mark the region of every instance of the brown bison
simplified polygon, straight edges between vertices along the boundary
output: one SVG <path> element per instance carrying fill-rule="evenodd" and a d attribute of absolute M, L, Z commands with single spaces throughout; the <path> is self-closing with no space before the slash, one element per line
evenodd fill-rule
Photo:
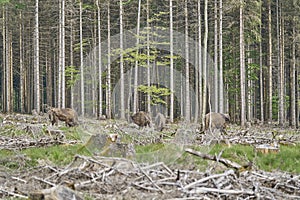
<path fill-rule="evenodd" d="M 140 127 L 144 127 L 149 126 L 150 128 L 151 124 L 151 118 L 149 114 L 143 111 L 140 111 L 131 116 L 131 118 L 135 124 L 136 124 Z"/>
<path fill-rule="evenodd" d="M 48 111 L 50 122 L 51 120 L 52 125 L 56 124 L 57 125 L 59 120 L 61 121 L 65 121 L 66 125 L 70 127 L 72 127 L 78 125 L 78 117 L 77 113 L 74 109 L 68 108 L 52 108 Z"/>
<path fill-rule="evenodd" d="M 154 122 L 156 130 L 161 131 L 165 128 L 166 122 L 166 117 L 161 113 L 157 113 L 156 118 L 155 116 Z"/>
<path fill-rule="evenodd" d="M 218 129 L 222 131 L 223 132 L 225 132 L 226 125 L 230 120 L 230 116 L 227 114 L 212 112 L 207 114 L 206 113 L 205 120 L 205 128 L 206 130 L 209 129 L 213 130 Z"/>

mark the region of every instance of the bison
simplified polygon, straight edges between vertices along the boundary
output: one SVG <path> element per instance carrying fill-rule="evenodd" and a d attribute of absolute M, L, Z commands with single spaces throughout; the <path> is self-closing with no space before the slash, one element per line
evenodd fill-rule
<path fill-rule="evenodd" d="M 230 116 L 227 114 L 213 112 L 209 112 L 211 113 L 206 114 L 205 119 L 205 128 L 206 130 L 210 128 L 212 130 L 218 129 L 222 131 L 223 132 L 225 132 L 226 125 L 230 120 Z"/>
<path fill-rule="evenodd" d="M 143 111 L 140 111 L 131 116 L 131 118 L 135 124 L 136 124 L 140 127 L 144 127 L 148 126 L 151 127 L 151 118 L 149 114 Z"/>
<path fill-rule="evenodd" d="M 61 121 L 65 121 L 66 125 L 70 127 L 71 127 L 75 126 L 79 124 L 78 121 L 78 117 L 77 113 L 74 109 L 68 108 L 52 108 L 48 111 L 50 122 L 51 120 L 52 125 L 57 124 L 58 124 L 59 119 Z"/>
<path fill-rule="evenodd" d="M 161 131 L 165 128 L 166 122 L 166 117 L 161 113 L 157 113 L 156 118 L 155 116 L 154 122 L 156 130 Z"/>

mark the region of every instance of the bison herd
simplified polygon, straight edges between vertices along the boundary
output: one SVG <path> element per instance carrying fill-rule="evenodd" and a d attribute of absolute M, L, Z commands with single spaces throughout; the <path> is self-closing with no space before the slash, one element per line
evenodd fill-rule
<path fill-rule="evenodd" d="M 158 131 L 162 131 L 166 127 L 167 119 L 163 113 L 157 113 L 153 120 L 149 113 L 142 111 L 140 111 L 130 116 L 132 121 L 132 122 L 142 128 L 147 127 L 154 127 L 154 129 Z M 79 125 L 78 117 L 77 113 L 74 109 L 70 108 L 57 108 L 47 107 L 47 112 L 49 116 L 50 121 L 52 125 L 57 125 L 59 121 L 65 121 L 66 126 L 73 127 Z M 230 115 L 226 114 L 214 112 L 211 112 L 205 115 L 205 125 L 204 130 L 214 130 L 218 129 L 222 132 L 225 132 L 226 125 L 230 122 Z"/>

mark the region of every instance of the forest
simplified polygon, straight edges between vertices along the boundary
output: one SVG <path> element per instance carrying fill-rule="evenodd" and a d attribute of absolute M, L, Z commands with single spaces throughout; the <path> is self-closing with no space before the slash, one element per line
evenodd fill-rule
<path fill-rule="evenodd" d="M 126 119 L 130 114 L 140 110 L 165 113 L 171 121 L 184 118 L 187 122 L 203 122 L 204 115 L 209 111 L 229 113 L 232 121 L 244 126 L 249 122 L 274 122 L 282 126 L 297 127 L 299 122 L 299 86 L 300 2 L 296 0 L 213 0 L 172 0 L 168 1 L 148 0 L 63 0 L 54 1 L 38 0 L 33 1 L 17 0 L 1 0 L 1 30 L 0 51 L 1 101 L 0 106 L 3 113 L 21 113 L 42 112 L 45 104 L 55 107 L 72 107 L 82 116 L 116 118 Z"/>

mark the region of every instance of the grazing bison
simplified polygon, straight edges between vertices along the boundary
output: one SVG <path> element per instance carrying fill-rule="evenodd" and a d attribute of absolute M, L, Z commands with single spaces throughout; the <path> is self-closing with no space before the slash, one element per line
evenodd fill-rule
<path fill-rule="evenodd" d="M 58 124 L 59 119 L 61 121 L 65 121 L 66 125 L 70 127 L 72 127 L 78 125 L 78 116 L 75 110 L 70 108 L 52 108 L 48 111 L 50 122 L 51 120 L 52 125 L 57 124 Z"/>
<path fill-rule="evenodd" d="M 157 113 L 156 118 L 155 116 L 154 122 L 156 130 L 161 131 L 165 128 L 166 121 L 166 117 L 161 113 Z"/>
<path fill-rule="evenodd" d="M 131 116 L 131 118 L 135 124 L 136 124 L 140 127 L 151 126 L 151 118 L 149 114 L 143 111 L 140 111 Z"/>
<path fill-rule="evenodd" d="M 205 119 L 205 128 L 206 130 L 210 128 L 213 130 L 218 129 L 222 131 L 223 132 L 225 132 L 226 124 L 229 122 L 230 118 L 228 114 L 219 113 L 213 112 L 206 114 Z"/>

